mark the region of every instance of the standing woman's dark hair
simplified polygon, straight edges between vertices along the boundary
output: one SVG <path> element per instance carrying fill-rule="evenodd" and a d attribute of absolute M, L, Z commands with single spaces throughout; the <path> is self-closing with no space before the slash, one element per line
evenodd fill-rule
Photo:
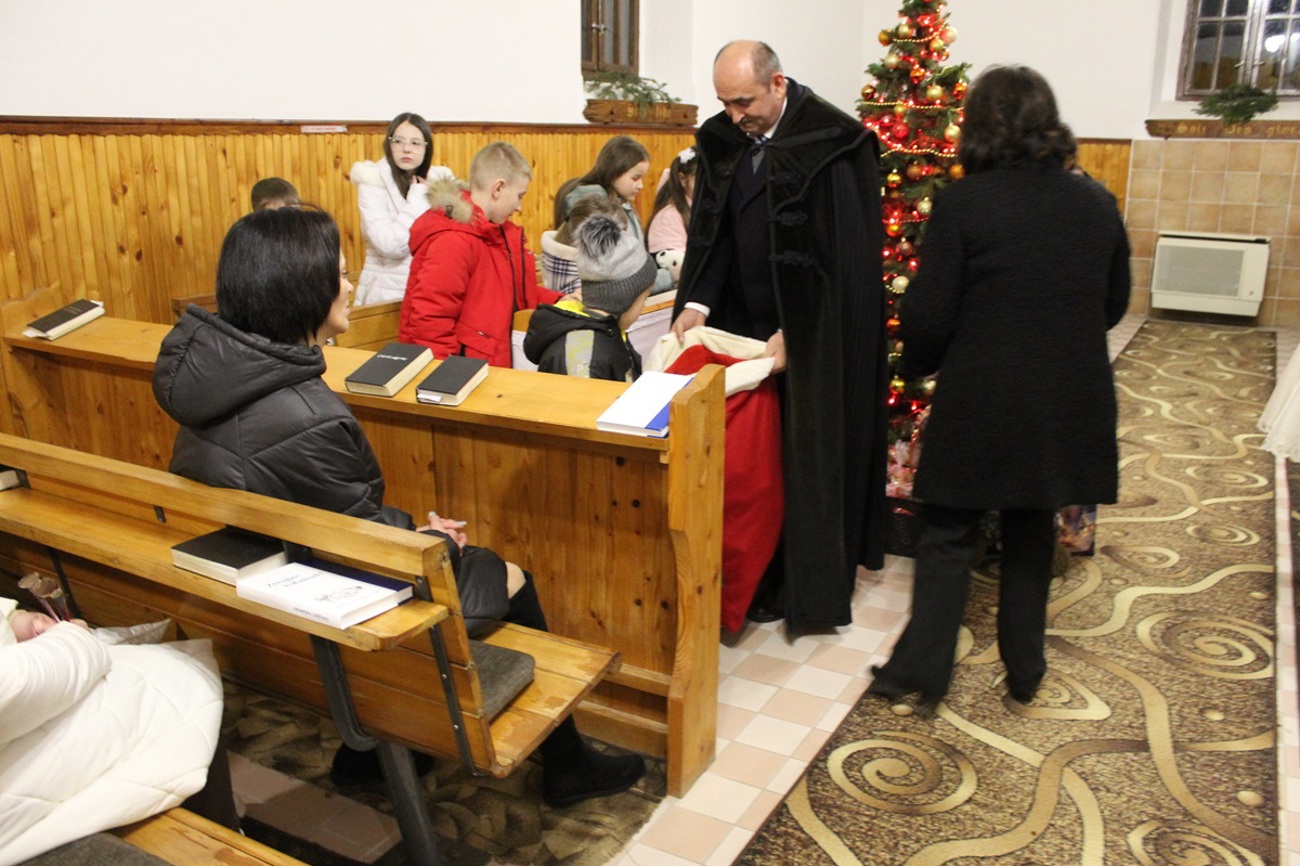
<path fill-rule="evenodd" d="M 599 185 L 614 199 L 614 181 L 642 162 L 649 162 L 649 154 L 644 145 L 628 135 L 617 135 L 608 140 L 599 152 L 592 168 L 583 176 L 566 181 L 557 191 L 554 210 L 555 229 L 559 229 L 568 218 L 568 211 L 571 206 L 566 200 L 569 194 L 578 186 Z"/>
<path fill-rule="evenodd" d="M 392 173 L 393 178 L 403 197 L 407 195 L 414 176 L 425 177 L 432 162 L 433 152 L 431 127 L 423 117 L 414 113 L 406 112 L 400 114 L 391 121 L 385 134 L 385 156 Z M 393 154 L 395 131 L 404 123 L 408 123 L 418 129 L 425 144 L 423 158 L 414 169 L 406 170 L 399 167 Z"/>
<path fill-rule="evenodd" d="M 256 334 L 278 343 L 294 344 L 310 342 L 322 326 L 340 292 L 340 236 L 336 222 L 324 211 L 306 208 L 283 208 L 252 212 L 235 223 L 224 239 L 217 268 L 217 302 L 221 318 L 244 333 Z"/>
<path fill-rule="evenodd" d="M 998 168 L 1025 165 L 1063 166 L 1077 148 L 1070 128 L 1061 121 L 1051 87 L 1039 73 L 1025 66 L 993 66 L 980 74 L 970 88 L 963 103 L 964 119 L 957 157 L 967 174 Z"/>

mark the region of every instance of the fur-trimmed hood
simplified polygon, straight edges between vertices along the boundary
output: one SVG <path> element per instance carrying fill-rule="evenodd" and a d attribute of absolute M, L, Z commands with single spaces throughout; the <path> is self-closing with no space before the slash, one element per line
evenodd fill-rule
<path fill-rule="evenodd" d="M 454 221 L 468 225 L 473 219 L 475 206 L 468 196 L 468 185 L 458 180 L 441 180 L 428 183 L 426 195 L 431 210 L 441 212 Z"/>
<path fill-rule="evenodd" d="M 349 173 L 349 178 L 354 184 L 364 185 L 384 186 L 383 170 L 387 170 L 391 173 L 391 169 L 386 161 L 372 161 L 362 160 L 354 163 Z"/>

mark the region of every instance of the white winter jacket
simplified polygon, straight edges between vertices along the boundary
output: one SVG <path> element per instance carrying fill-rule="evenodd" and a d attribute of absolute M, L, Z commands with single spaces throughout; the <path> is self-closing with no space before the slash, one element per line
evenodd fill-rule
<path fill-rule="evenodd" d="M 83 836 L 146 818 L 174 806 L 203 787 L 217 742 L 222 708 L 222 690 L 209 640 L 144 646 L 107 646 L 79 625 L 60 624 L 36 638 L 18 644 L 8 620 L 17 603 L 0 598 L 0 866 L 10 866 Z"/>
<path fill-rule="evenodd" d="M 362 230 L 366 246 L 365 262 L 356 290 L 355 305 L 373 304 L 403 299 L 406 289 L 411 258 L 409 243 L 410 228 L 414 221 L 429 208 L 425 185 L 413 183 L 406 197 L 402 197 L 386 160 L 376 162 L 360 161 L 354 164 L 349 175 L 353 183 L 357 185 Z M 430 166 L 427 177 L 429 181 L 454 180 L 453 172 L 443 166 Z"/>

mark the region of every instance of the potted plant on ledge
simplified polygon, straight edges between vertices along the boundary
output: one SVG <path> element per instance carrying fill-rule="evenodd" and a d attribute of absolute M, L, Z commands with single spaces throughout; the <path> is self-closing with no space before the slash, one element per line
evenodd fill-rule
<path fill-rule="evenodd" d="M 1275 94 L 1247 84 L 1233 84 L 1204 98 L 1195 110 L 1197 114 L 1221 118 L 1225 127 L 1243 126 L 1248 123 L 1256 116 L 1270 111 L 1278 106 L 1278 98 Z"/>
<path fill-rule="evenodd" d="M 590 122 L 600 124 L 641 124 L 667 126 L 694 127 L 696 122 L 697 106 L 681 103 L 679 99 L 668 94 L 664 83 L 629 73 L 604 72 L 589 75 L 585 81 L 585 88 L 589 95 L 583 115 Z"/>

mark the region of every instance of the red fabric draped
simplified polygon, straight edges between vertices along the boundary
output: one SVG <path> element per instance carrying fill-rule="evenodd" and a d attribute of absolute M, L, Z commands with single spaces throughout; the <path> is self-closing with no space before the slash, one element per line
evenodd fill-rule
<path fill-rule="evenodd" d="M 737 392 L 726 399 L 726 430 L 724 478 L 721 625 L 730 632 L 739 631 L 759 581 L 773 555 L 781 535 L 784 512 L 780 407 L 774 381 L 766 379 L 754 390 Z M 716 353 L 702 346 L 691 346 L 675 360 L 666 372 L 690 374 L 709 364 L 732 365 L 740 360 Z"/>

